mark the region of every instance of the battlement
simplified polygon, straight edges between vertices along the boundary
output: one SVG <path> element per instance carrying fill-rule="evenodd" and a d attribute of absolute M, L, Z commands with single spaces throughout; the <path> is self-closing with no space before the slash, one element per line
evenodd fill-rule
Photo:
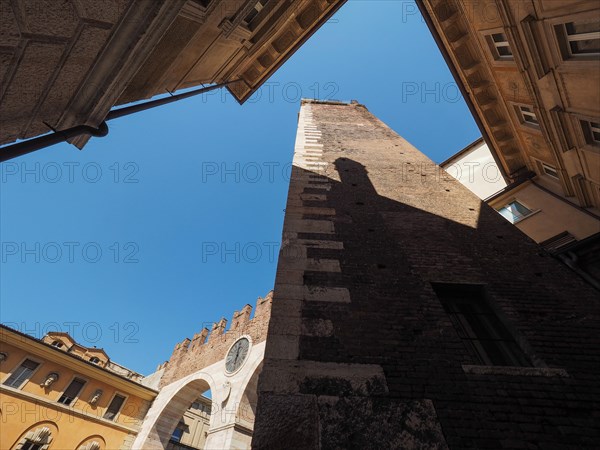
<path fill-rule="evenodd" d="M 247 303 L 242 309 L 233 313 L 229 328 L 227 328 L 228 321 L 224 317 L 213 323 L 211 329 L 204 327 L 190 339 L 187 337 L 176 344 L 169 360 L 159 365 L 157 370 L 166 369 L 161 381 L 161 386 L 165 385 L 211 364 L 223 358 L 227 349 L 235 340 L 244 335 L 250 336 L 254 344 L 265 341 L 271 310 L 273 290 L 264 297 L 258 297 L 253 315 L 251 319 L 253 307 Z"/>

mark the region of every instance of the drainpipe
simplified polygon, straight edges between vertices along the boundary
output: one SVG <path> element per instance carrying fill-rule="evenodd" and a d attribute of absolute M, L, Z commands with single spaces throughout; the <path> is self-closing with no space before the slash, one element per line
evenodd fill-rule
<path fill-rule="evenodd" d="M 217 89 L 241 80 L 238 79 L 226 82 L 163 98 L 149 101 L 139 104 L 112 110 L 108 114 L 105 120 L 96 128 L 86 125 L 81 125 L 58 131 L 22 142 L 5 146 L 0 148 L 0 163 L 59 143 L 64 142 L 75 137 L 86 134 L 95 137 L 103 137 L 107 135 L 109 131 L 106 121 L 122 117 L 156 107 L 171 103 Z"/>
<path fill-rule="evenodd" d="M 47 147 L 63 142 L 83 134 L 87 134 L 96 137 L 103 137 L 107 135 L 109 131 L 107 124 L 104 120 L 97 128 L 85 125 L 82 125 L 63 130 L 15 144 L 4 147 L 0 149 L 0 163 L 35 151 Z"/>

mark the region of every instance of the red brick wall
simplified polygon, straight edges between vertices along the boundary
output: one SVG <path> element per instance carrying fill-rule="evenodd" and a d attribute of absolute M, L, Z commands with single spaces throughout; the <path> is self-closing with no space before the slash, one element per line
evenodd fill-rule
<path fill-rule="evenodd" d="M 254 345 L 263 341 L 266 337 L 272 302 L 272 292 L 265 297 L 258 299 L 254 317 L 250 319 L 252 308 L 249 304 L 240 311 L 235 311 L 230 328 L 226 330 L 227 321 L 223 319 L 213 325 L 212 330 L 205 328 L 195 335 L 191 340 L 187 338 L 176 345 L 172 355 L 165 367 L 165 371 L 161 379 L 160 387 L 162 387 L 224 359 L 228 349 L 238 338 L 244 335 L 250 336 Z"/>
<path fill-rule="evenodd" d="M 311 156 L 293 168 L 263 372 L 259 379 L 259 401 L 253 448 L 278 448 L 293 440 L 299 448 L 445 448 L 591 448 L 600 441 L 598 425 L 600 334 L 598 293 L 466 189 L 360 105 L 303 104 L 303 113 L 323 135 L 314 135 L 324 152 L 295 149 Z M 462 366 L 478 364 L 459 338 L 430 283 L 435 282 L 484 284 L 488 295 L 525 351 L 534 359 L 537 369 L 486 370 L 480 367 L 471 373 Z"/>

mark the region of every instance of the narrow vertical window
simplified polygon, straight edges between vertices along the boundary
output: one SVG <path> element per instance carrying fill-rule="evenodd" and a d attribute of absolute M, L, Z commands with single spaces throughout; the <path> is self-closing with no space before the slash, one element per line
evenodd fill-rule
<path fill-rule="evenodd" d="M 10 376 L 5 380 L 4 385 L 16 388 L 20 387 L 30 378 L 32 374 L 39 365 L 40 364 L 27 358 L 20 366 L 16 368 Z"/>
<path fill-rule="evenodd" d="M 465 345 L 479 363 L 485 365 L 514 366 L 531 366 L 531 362 L 519 346 L 504 324 L 490 306 L 484 294 L 483 287 L 475 285 L 467 285 L 433 284 L 434 289 L 459 336 Z"/>
<path fill-rule="evenodd" d="M 66 405 L 70 405 L 73 401 L 79 394 L 81 390 L 85 384 L 85 380 L 80 379 L 78 378 L 74 378 L 59 399 L 58 402 Z"/>
<path fill-rule="evenodd" d="M 114 420 L 121 409 L 126 398 L 118 394 L 116 394 L 113 398 L 106 411 L 103 418 L 109 420 Z"/>

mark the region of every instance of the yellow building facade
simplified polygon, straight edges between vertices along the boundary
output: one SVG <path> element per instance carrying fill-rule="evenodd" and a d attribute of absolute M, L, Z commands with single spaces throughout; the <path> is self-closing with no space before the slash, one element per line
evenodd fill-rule
<path fill-rule="evenodd" d="M 0 448 L 8 450 L 108 450 L 129 448 L 152 401 L 158 392 L 141 384 L 142 376 L 110 361 L 102 349 L 88 348 L 78 344 L 66 333 L 50 333 L 42 339 L 37 339 L 4 326 L 0 327 Z"/>

